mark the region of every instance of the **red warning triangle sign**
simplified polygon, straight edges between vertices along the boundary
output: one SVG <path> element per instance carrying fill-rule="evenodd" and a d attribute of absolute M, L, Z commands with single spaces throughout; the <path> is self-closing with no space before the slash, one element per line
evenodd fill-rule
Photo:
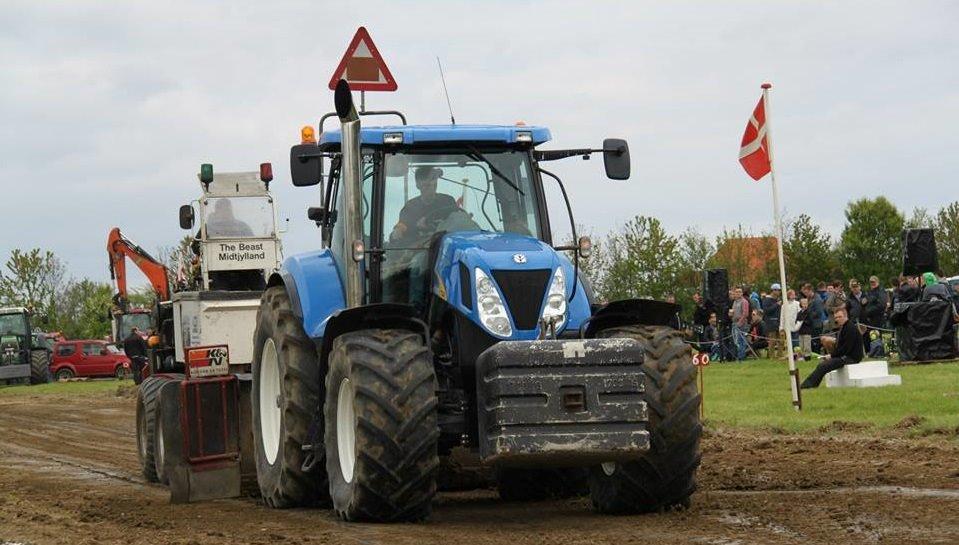
<path fill-rule="evenodd" d="M 329 84 L 330 90 L 335 89 L 336 85 L 340 79 L 344 79 L 349 83 L 351 90 L 368 91 L 393 91 L 397 90 L 397 84 L 382 57 L 378 51 L 365 27 L 359 27 L 351 41 L 342 59 L 334 72 Z"/>

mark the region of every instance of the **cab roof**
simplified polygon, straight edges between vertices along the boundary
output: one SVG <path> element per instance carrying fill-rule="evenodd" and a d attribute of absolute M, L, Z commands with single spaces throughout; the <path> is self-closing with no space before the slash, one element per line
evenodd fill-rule
<path fill-rule="evenodd" d="M 539 126 L 507 125 L 407 125 L 385 126 L 363 126 L 360 133 L 361 145 L 383 145 L 386 133 L 403 133 L 403 145 L 422 143 L 465 142 L 514 144 L 519 142 L 517 135 L 527 132 L 530 136 L 530 143 L 534 146 L 547 142 L 552 138 L 548 128 Z M 325 131 L 320 135 L 319 144 L 340 144 L 341 134 L 339 129 Z"/>

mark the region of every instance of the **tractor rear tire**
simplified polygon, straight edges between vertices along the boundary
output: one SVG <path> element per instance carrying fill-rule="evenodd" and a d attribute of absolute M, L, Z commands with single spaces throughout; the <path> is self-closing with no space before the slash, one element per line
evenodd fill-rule
<path fill-rule="evenodd" d="M 183 459 L 183 433 L 181 428 L 180 415 L 179 382 L 185 378 L 182 374 L 173 380 L 169 380 L 158 389 L 156 400 L 154 435 L 154 457 L 157 479 L 162 485 L 169 485 L 171 475 L 176 467 Z"/>
<path fill-rule="evenodd" d="M 30 384 L 42 384 L 51 382 L 52 378 L 50 368 L 50 353 L 46 350 L 33 350 L 31 353 L 31 369 Z"/>
<path fill-rule="evenodd" d="M 599 512 L 615 514 L 664 511 L 675 507 L 688 508 L 690 497 L 696 489 L 695 474 L 701 460 L 700 441 L 702 430 L 699 414 L 701 399 L 696 386 L 697 370 L 692 361 L 690 348 L 683 342 L 679 332 L 669 327 L 655 326 L 621 326 L 599 331 L 597 336 L 603 338 L 629 338 L 637 340 L 644 348 L 645 397 L 649 419 L 650 450 L 637 461 L 609 463 L 590 469 L 590 493 L 594 508 Z"/>
<path fill-rule="evenodd" d="M 144 478 L 149 482 L 159 482 L 156 461 L 156 426 L 158 414 L 158 405 L 161 388 L 175 379 L 165 376 L 152 376 L 142 382 L 138 390 L 136 409 L 137 437 L 138 456 Z"/>
<path fill-rule="evenodd" d="M 334 340 L 326 382 L 325 426 L 326 466 L 334 508 L 342 519 L 349 521 L 397 522 L 419 521 L 429 517 L 439 467 L 436 380 L 431 354 L 420 335 L 405 330 L 371 329 L 343 334 Z"/>
<path fill-rule="evenodd" d="M 314 344 L 304 331 L 300 320 L 294 315 L 290 299 L 283 286 L 273 286 L 264 291 L 257 317 L 252 368 L 253 380 L 251 398 L 257 482 L 264 501 L 271 508 L 288 508 L 328 502 L 328 485 L 322 460 L 307 471 L 302 468 L 307 455 L 303 450 L 322 430 L 310 430 L 319 414 L 320 368 Z"/>
<path fill-rule="evenodd" d="M 497 488 L 501 499 L 508 501 L 538 501 L 552 499 L 562 499 L 582 495 L 588 490 L 587 478 L 588 470 L 580 468 L 562 469 L 534 469 L 500 468 L 496 471 Z"/>

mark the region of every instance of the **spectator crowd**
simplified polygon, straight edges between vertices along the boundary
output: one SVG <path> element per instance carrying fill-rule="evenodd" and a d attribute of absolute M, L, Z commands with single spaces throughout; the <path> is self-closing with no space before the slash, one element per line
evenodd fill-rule
<path fill-rule="evenodd" d="M 686 333 L 689 341 L 701 351 L 709 353 L 711 359 L 726 361 L 744 360 L 751 357 L 785 357 L 786 342 L 799 359 L 809 359 L 815 354 L 823 353 L 823 340 L 835 336 L 847 321 L 859 332 L 865 354 L 874 357 L 884 357 L 888 343 L 894 342 L 893 329 L 889 323 L 890 316 L 898 303 L 943 300 L 952 302 L 954 320 L 959 322 L 959 283 L 952 285 L 939 279 L 932 272 L 919 276 L 903 276 L 891 279 L 885 288 L 878 277 L 871 275 L 865 287 L 857 280 L 810 283 L 802 283 L 799 292 L 787 288 L 785 305 L 782 298 L 782 286 L 775 282 L 767 290 L 757 291 L 749 286 L 737 286 L 729 290 L 727 300 L 720 303 L 704 298 L 700 292 L 693 295 L 694 310 L 690 321 L 679 317 L 675 320 Z M 842 323 L 837 323 L 837 311 L 843 311 Z"/>

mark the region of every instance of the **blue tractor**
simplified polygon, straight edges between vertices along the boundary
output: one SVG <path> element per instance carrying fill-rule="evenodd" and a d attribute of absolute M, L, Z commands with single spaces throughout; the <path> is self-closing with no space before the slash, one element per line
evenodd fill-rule
<path fill-rule="evenodd" d="M 668 324 L 679 308 L 668 303 L 636 299 L 599 304 L 578 267 L 590 247 L 586 237 L 569 246 L 554 246 L 544 198 L 544 177 L 563 183 L 541 166 L 545 161 L 602 153 L 608 178 L 629 178 L 629 152 L 624 140 L 607 139 L 601 149 L 539 150 L 551 137 L 545 127 L 476 125 L 410 126 L 399 112 L 363 112 L 399 115 L 401 125 L 362 128 L 347 82 L 341 81 L 335 92 L 336 112 L 324 116 L 317 140 L 311 127 L 304 128 L 302 143 L 291 148 L 292 179 L 295 186 L 321 185 L 322 205 L 308 209 L 321 232 L 321 249 L 288 257 L 263 294 L 255 331 L 251 398 L 257 482 L 265 502 L 274 508 L 329 504 L 346 521 L 414 521 L 429 516 L 442 458 L 458 447 L 468 447 L 494 469 L 501 497 L 528 499 L 589 491 L 594 509 L 607 514 L 652 511 L 688 504 L 700 459 L 699 397 L 690 349 Z M 340 119 L 340 130 L 324 130 L 323 122 L 334 115 Z"/>

